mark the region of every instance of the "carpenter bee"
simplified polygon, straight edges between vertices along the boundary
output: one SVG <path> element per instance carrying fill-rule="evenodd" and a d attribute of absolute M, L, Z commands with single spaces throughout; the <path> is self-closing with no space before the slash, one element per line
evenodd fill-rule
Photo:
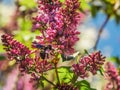
<path fill-rule="evenodd" d="M 46 45 L 48 46 L 44 46 L 41 50 L 40 55 L 42 59 L 49 58 L 49 54 L 48 50 L 52 50 L 52 49 L 51 45 Z"/>
<path fill-rule="evenodd" d="M 40 49 L 40 56 L 42 59 L 49 58 L 49 51 L 52 50 L 52 46 L 50 45 L 45 45 L 39 44 L 35 42 L 33 44 L 34 47 Z"/>

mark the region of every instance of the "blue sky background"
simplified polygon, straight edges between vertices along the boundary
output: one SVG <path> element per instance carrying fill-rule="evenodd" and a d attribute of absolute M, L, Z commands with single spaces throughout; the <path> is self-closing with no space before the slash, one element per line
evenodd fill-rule
<path fill-rule="evenodd" d="M 0 1 L 2 1 L 3 4 L 9 5 L 14 4 L 12 3 L 16 0 L 1 0 Z"/>
<path fill-rule="evenodd" d="M 103 50 L 104 50 L 106 46 L 111 46 L 109 47 L 113 50 L 112 51 L 111 55 L 116 56 L 120 56 L 120 24 L 116 24 L 115 20 L 113 19 L 115 18 L 111 18 L 108 22 L 104 29 L 105 30 L 109 33 L 109 37 L 106 39 L 100 39 L 99 43 L 98 44 L 98 49 Z M 99 29 L 101 25 L 104 21 L 106 17 L 103 13 L 99 13 L 96 17 L 96 18 L 91 19 L 91 22 L 96 26 L 97 30 Z"/>

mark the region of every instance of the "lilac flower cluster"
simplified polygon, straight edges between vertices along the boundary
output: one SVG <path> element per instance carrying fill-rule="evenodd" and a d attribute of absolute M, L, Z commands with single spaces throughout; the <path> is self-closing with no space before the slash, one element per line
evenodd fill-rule
<path fill-rule="evenodd" d="M 34 69 L 32 73 L 31 74 L 32 77 L 30 78 L 30 82 L 39 82 L 39 79 L 40 81 L 42 74 L 43 76 L 45 71 L 46 72 L 53 68 L 52 64 L 46 60 L 35 60 L 35 63 L 37 64 L 34 64 L 34 68 L 32 69 Z"/>
<path fill-rule="evenodd" d="M 42 73 L 47 71 L 48 70 L 52 68 L 52 64 L 50 64 L 47 60 L 41 61 L 39 57 L 37 57 L 37 53 L 35 53 L 35 57 L 34 58 L 30 58 L 32 57 L 30 56 L 32 52 L 31 50 L 19 42 L 13 39 L 13 37 L 7 34 L 3 35 L 2 36 L 2 41 L 5 48 L 4 48 L 7 52 L 8 58 L 11 60 L 15 59 L 18 64 L 19 64 L 19 68 L 21 72 L 27 72 L 25 73 L 29 72 L 29 70 L 33 69 L 39 73 L 42 74 Z"/>
<path fill-rule="evenodd" d="M 31 51 L 32 50 L 28 50 L 30 49 L 28 48 L 19 42 L 15 40 L 14 40 L 12 36 L 7 34 L 3 34 L 5 35 L 2 35 L 2 39 L 1 39 L 3 43 L 4 48 L 7 52 L 8 58 L 11 60 L 15 59 L 19 65 L 20 69 L 20 71 L 25 71 L 27 67 L 25 67 L 31 65 L 32 61 L 32 60 L 29 55 L 30 55 Z"/>
<path fill-rule="evenodd" d="M 72 69 L 76 76 L 81 76 L 79 77 L 84 78 L 88 76 L 88 71 L 90 71 L 94 76 L 97 72 L 97 70 L 99 70 L 104 63 L 105 59 L 104 55 L 103 57 L 100 51 L 96 52 L 95 52 L 90 55 L 86 56 L 85 56 L 82 58 L 80 60 L 77 64 L 73 64 L 72 67 Z"/>
<path fill-rule="evenodd" d="M 47 63 L 47 60 L 41 60 L 43 61 L 38 61 L 36 64 L 36 71 L 40 73 L 42 73 L 51 69 L 52 67 L 52 63 L 51 65 L 48 61 Z"/>
<path fill-rule="evenodd" d="M 77 25 L 78 25 L 81 19 L 81 15 L 79 11 L 78 10 L 80 5 L 79 4 L 78 0 L 65 0 L 65 3 L 62 3 L 58 0 L 38 0 L 39 7 L 39 12 L 38 16 L 34 18 L 34 28 L 36 28 L 40 30 L 42 34 L 41 36 L 37 36 L 38 42 L 40 44 L 51 44 L 53 48 L 57 48 L 59 52 L 63 53 L 68 55 L 73 53 L 74 51 L 73 47 L 78 40 L 79 40 L 78 35 L 79 34 L 81 34 L 75 29 L 77 29 Z"/>
<path fill-rule="evenodd" d="M 17 41 L 13 39 L 14 38 L 7 34 L 4 35 L 2 35 L 2 39 L 3 45 L 4 46 L 6 47 L 4 48 L 7 52 L 7 54 L 10 60 L 11 58 L 11 60 L 14 59 L 21 60 L 25 58 L 26 56 L 30 54 L 31 51 L 25 46 Z"/>
<path fill-rule="evenodd" d="M 105 66 L 105 69 L 106 79 L 109 81 L 105 87 L 105 89 L 103 90 L 120 90 L 120 77 L 117 70 L 116 69 L 114 65 L 113 65 L 109 62 L 107 62 Z"/>

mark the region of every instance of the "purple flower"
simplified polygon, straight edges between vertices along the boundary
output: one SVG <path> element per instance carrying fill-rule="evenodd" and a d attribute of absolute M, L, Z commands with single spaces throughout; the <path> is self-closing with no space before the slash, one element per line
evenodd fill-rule
<path fill-rule="evenodd" d="M 95 71 L 99 70 L 104 63 L 105 61 L 105 57 L 103 56 L 102 55 L 100 51 L 93 53 L 90 55 L 89 56 L 90 59 L 89 63 L 89 67 L 90 65 L 89 70 L 93 73 L 91 74 L 96 74 L 97 72 Z"/>
<path fill-rule="evenodd" d="M 104 89 L 105 90 L 120 90 L 120 77 L 117 70 L 114 65 L 111 64 L 113 63 L 107 62 L 105 66 L 105 71 L 106 79 L 109 81 L 106 85 Z"/>
<path fill-rule="evenodd" d="M 76 76 L 80 76 L 82 78 L 88 77 L 88 72 L 86 71 L 86 67 L 82 64 L 73 64 L 72 67 L 72 69 Z"/>
<path fill-rule="evenodd" d="M 38 0 L 39 10 L 40 10 L 37 17 L 35 18 L 34 19 L 34 26 L 38 28 L 41 31 L 42 35 L 38 36 L 36 38 L 39 44 L 48 44 L 53 45 L 51 46 L 59 51 L 57 52 L 64 53 L 66 55 L 72 54 L 74 53 L 74 49 L 73 47 L 78 40 L 79 40 L 78 35 L 81 34 L 77 31 L 77 27 L 80 22 L 81 18 L 81 14 L 82 13 L 78 12 L 79 6 L 79 1 L 77 0 L 66 0 L 65 3 L 62 3 L 58 0 L 50 0 L 52 1 L 46 0 Z"/>
<path fill-rule="evenodd" d="M 7 54 L 10 60 L 11 59 L 12 60 L 13 59 L 20 60 L 24 59 L 27 55 L 29 55 L 31 51 L 25 46 L 19 42 L 13 39 L 13 37 L 7 34 L 3 34 L 5 35 L 2 35 L 2 40 L 4 48 L 7 52 Z"/>
<path fill-rule="evenodd" d="M 42 74 L 42 73 L 47 71 L 51 69 L 52 69 L 52 64 L 49 62 L 45 60 L 41 60 L 43 61 L 37 61 L 36 64 L 36 71 Z"/>
<path fill-rule="evenodd" d="M 104 63 L 105 59 L 106 58 L 102 56 L 100 50 L 99 52 L 95 52 L 90 55 L 86 56 L 85 56 L 82 58 L 80 60 L 77 64 L 73 64 L 72 67 L 72 69 L 76 76 L 81 76 L 79 77 L 83 78 L 88 76 L 88 71 L 90 71 L 93 75 L 97 73 L 97 69 L 98 71 Z"/>
<path fill-rule="evenodd" d="M 31 67 L 33 63 L 32 57 L 31 59 L 30 56 L 31 50 L 28 49 L 30 48 L 28 48 L 19 42 L 13 39 L 13 37 L 7 34 L 3 35 L 2 36 L 2 40 L 4 48 L 7 52 L 8 58 L 11 60 L 15 59 L 17 63 L 18 65 L 19 63 L 19 68 L 21 72 L 24 72 L 22 71 L 27 72 L 27 69 Z"/>
<path fill-rule="evenodd" d="M 40 56 L 36 56 L 39 54 L 36 52 L 33 54 L 35 54 L 35 58 L 31 58 L 30 54 L 31 54 L 32 51 L 30 50 L 25 46 L 19 42 L 13 39 L 13 37 L 7 34 L 6 34 L 2 36 L 2 41 L 5 48 L 4 48 L 7 52 L 8 58 L 12 60 L 13 59 L 15 59 L 18 65 L 19 65 L 19 69 L 21 72 L 30 73 L 28 72 L 32 69 L 34 69 L 33 71 L 34 73 L 34 70 L 38 72 L 38 73 L 42 73 L 47 71 L 52 68 L 52 64 L 49 62 L 45 60 L 41 60 Z M 46 52 L 45 53 L 49 52 L 51 48 L 48 44 L 48 46 L 40 45 L 36 43 L 34 43 L 34 47 L 35 47 L 39 48 L 38 47 L 46 49 Z M 41 53 L 39 52 L 40 55 Z"/>

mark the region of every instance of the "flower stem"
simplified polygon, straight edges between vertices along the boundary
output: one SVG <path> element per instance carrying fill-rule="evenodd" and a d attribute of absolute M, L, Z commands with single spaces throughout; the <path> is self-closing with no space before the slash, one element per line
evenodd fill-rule
<path fill-rule="evenodd" d="M 93 48 L 95 50 L 96 50 L 100 39 L 102 33 L 104 29 L 103 29 L 106 25 L 109 20 L 110 16 L 111 15 L 108 15 L 105 20 L 101 27 L 100 28 L 98 34 L 97 39 Z"/>
<path fill-rule="evenodd" d="M 55 71 L 58 82 L 59 86 L 60 85 L 59 74 L 58 76 L 57 64 L 55 64 Z"/>
<path fill-rule="evenodd" d="M 55 84 L 47 79 L 43 76 L 42 77 L 42 78 L 52 85 L 55 86 L 57 86 Z"/>
<path fill-rule="evenodd" d="M 71 80 L 72 83 L 74 84 L 78 78 L 78 76 L 74 75 L 73 74 L 73 78 Z"/>

